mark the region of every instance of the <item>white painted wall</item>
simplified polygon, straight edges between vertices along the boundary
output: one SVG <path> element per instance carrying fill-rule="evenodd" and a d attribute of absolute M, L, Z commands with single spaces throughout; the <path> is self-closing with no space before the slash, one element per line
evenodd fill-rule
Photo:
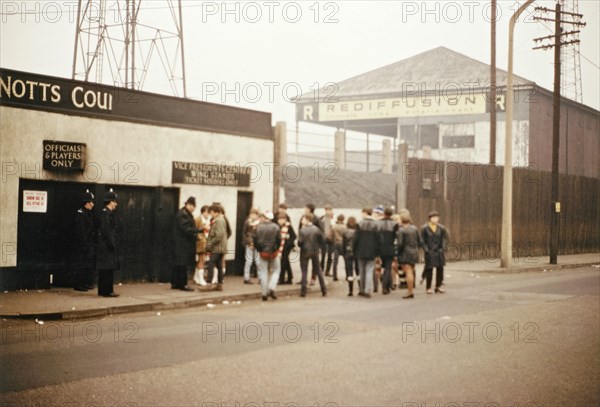
<path fill-rule="evenodd" d="M 210 204 L 215 201 L 221 202 L 225 208 L 234 234 L 229 241 L 230 258 L 234 258 L 237 197 L 237 190 L 247 190 L 254 192 L 254 205 L 266 208 L 272 205 L 273 188 L 269 166 L 264 164 L 273 161 L 273 142 L 269 140 L 206 132 L 90 118 L 0 106 L 0 160 L 2 167 L 0 195 L 0 239 L 3 251 L 0 260 L 0 267 L 16 267 L 16 255 L 4 255 L 17 245 L 18 192 L 19 178 L 147 186 L 181 187 L 181 207 L 188 196 L 195 195 L 198 204 L 197 213 L 202 204 Z M 254 162 L 250 188 L 171 184 L 172 161 L 199 162 L 212 162 L 247 165 Z M 42 170 L 43 147 L 41 142 L 46 139 L 83 143 L 87 144 L 86 171 L 64 175 Z"/>
<path fill-rule="evenodd" d="M 469 131 L 474 127 L 475 137 L 475 148 L 455 148 L 435 149 L 431 151 L 431 158 L 436 160 L 485 164 L 489 163 L 489 148 L 490 144 L 489 135 L 490 127 L 489 122 L 477 122 L 473 124 L 456 125 L 458 124 L 446 125 L 440 125 L 440 147 L 442 142 L 441 137 L 445 134 L 455 134 L 462 135 Z M 512 142 L 513 165 L 517 167 L 527 167 L 529 164 L 529 123 L 527 120 L 513 121 L 513 144 Z M 504 160 L 505 122 L 500 120 L 497 124 L 496 157 L 496 163 L 503 166 Z M 422 153 L 418 152 L 416 156 L 422 159 Z"/>

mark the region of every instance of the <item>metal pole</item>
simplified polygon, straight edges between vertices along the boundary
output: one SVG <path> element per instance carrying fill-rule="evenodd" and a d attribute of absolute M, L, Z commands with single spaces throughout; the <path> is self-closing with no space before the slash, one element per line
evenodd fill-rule
<path fill-rule="evenodd" d="M 534 0 L 528 0 L 518 9 L 510 19 L 509 28 L 508 70 L 507 81 L 507 87 L 505 125 L 505 135 L 503 179 L 502 231 L 501 242 L 501 267 L 506 268 L 510 268 L 512 264 L 512 132 L 513 110 L 514 97 L 513 92 L 513 61 L 514 39 L 514 29 L 518 18 Z"/>
<path fill-rule="evenodd" d="M 496 7 L 497 0 L 491 0 L 491 7 L 492 11 L 491 20 L 491 57 L 490 78 L 491 82 L 490 97 L 490 164 L 496 164 L 496 152 L 497 124 L 496 104 L 497 92 L 496 85 L 497 87 L 496 68 L 496 16 L 497 12 Z"/>
<path fill-rule="evenodd" d="M 139 6 L 136 8 L 135 0 L 133 0 L 133 11 L 131 23 L 131 36 L 132 40 L 131 43 L 132 53 L 131 58 L 132 56 L 131 71 L 131 82 L 132 86 L 131 89 L 135 91 L 135 43 L 136 39 L 135 38 L 135 34 L 137 18 L 137 11 L 139 8 Z"/>
<path fill-rule="evenodd" d="M 559 1 L 556 3 L 554 47 L 554 84 L 553 107 L 553 129 L 552 152 L 552 186 L 551 190 L 552 196 L 551 219 L 550 242 L 550 264 L 557 264 L 558 246 L 559 242 L 558 229 L 560 205 L 558 193 L 559 187 L 559 156 L 560 134 L 560 122 L 561 68 L 561 5 Z"/>
<path fill-rule="evenodd" d="M 81 14 L 82 0 L 79 0 L 78 3 L 77 21 L 76 26 L 76 32 L 74 50 L 73 58 L 72 75 L 72 79 L 75 80 L 76 78 L 76 72 L 77 54 L 79 38 L 81 30 Z"/>
<path fill-rule="evenodd" d="M 184 37 L 183 28 L 182 9 L 182 5 L 181 0 L 179 0 L 179 30 L 181 49 L 182 69 L 182 73 L 183 79 L 182 77 L 183 87 L 183 94 L 184 98 L 187 98 L 186 81 L 185 61 L 184 54 Z"/>
<path fill-rule="evenodd" d="M 130 33 L 130 0 L 126 0 L 126 23 L 125 46 L 125 82 L 124 86 L 126 89 L 129 88 L 129 55 Z"/>

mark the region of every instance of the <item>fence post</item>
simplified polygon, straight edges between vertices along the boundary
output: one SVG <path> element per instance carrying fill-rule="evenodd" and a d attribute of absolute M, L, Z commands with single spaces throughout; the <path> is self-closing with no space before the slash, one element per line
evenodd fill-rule
<path fill-rule="evenodd" d="M 337 165 L 339 169 L 345 169 L 345 157 L 346 147 L 345 132 L 339 130 L 335 132 L 335 147 L 334 158 Z"/>
<path fill-rule="evenodd" d="M 392 174 L 392 158 L 391 139 L 385 139 L 382 143 L 382 174 Z"/>
<path fill-rule="evenodd" d="M 282 165 L 285 165 L 286 138 L 286 122 L 277 122 L 274 131 L 274 152 L 273 157 L 274 161 L 273 168 L 273 210 L 277 210 L 280 203 L 280 193 L 281 183 Z"/>
<path fill-rule="evenodd" d="M 398 163 L 397 167 L 396 178 L 397 203 L 396 209 L 399 210 L 407 207 L 408 183 L 408 178 L 405 172 L 407 168 L 408 160 L 408 143 L 403 142 L 398 145 Z"/>

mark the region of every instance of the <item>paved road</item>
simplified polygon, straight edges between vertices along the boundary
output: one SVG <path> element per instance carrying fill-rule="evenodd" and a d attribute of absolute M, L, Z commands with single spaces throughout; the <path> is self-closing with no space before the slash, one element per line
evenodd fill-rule
<path fill-rule="evenodd" d="M 316 293 L 306 298 L 281 298 L 275 302 L 220 305 L 214 309 L 196 309 L 110 317 L 100 320 L 36 324 L 31 321 L 2 321 L 0 405 L 207 406 L 407 406 L 595 406 L 600 404 L 600 269 L 593 267 L 561 271 L 510 275 L 479 275 L 457 272 L 447 277 L 447 294 L 426 296 L 420 286 L 415 300 L 401 300 L 402 292 L 372 298 L 346 297 L 346 283 L 337 282 L 331 296 L 323 299 Z"/>

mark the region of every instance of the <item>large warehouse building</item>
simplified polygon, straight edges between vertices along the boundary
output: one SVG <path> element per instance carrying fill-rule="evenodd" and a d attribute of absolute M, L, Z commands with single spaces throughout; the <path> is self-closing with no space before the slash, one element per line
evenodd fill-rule
<path fill-rule="evenodd" d="M 240 227 L 251 206 L 270 208 L 273 203 L 273 184 L 264 163 L 272 162 L 275 142 L 270 113 L 266 113 L 23 72 L 0 69 L 0 116 L 2 183 L 0 194 L 0 236 L 2 251 L 0 266 L 0 285 L 2 289 L 46 287 L 51 283 L 70 285 L 68 267 L 72 244 L 72 227 L 82 194 L 87 188 L 96 195 L 96 209 L 101 209 L 104 193 L 112 187 L 119 197 L 118 214 L 121 226 L 121 270 L 115 278 L 119 281 L 169 281 L 171 269 L 171 231 L 173 215 L 189 196 L 195 196 L 199 205 L 220 202 L 224 207 L 234 233 L 229 242 L 229 260 L 234 260 L 235 246 L 240 244 Z"/>
<path fill-rule="evenodd" d="M 314 93 L 306 94 L 296 102 L 296 121 L 317 124 L 339 130 L 338 135 L 343 136 L 346 130 L 391 137 L 409 144 L 409 156 L 446 161 L 487 164 L 490 158 L 490 112 L 493 105 L 497 112 L 496 163 L 502 165 L 504 160 L 505 96 L 507 72 L 497 69 L 498 98 L 493 104 L 490 98 L 490 66 L 484 63 L 444 47 L 434 49 L 337 83 L 320 90 L 316 99 Z M 553 93 L 528 80 L 515 75 L 515 96 L 513 130 L 513 165 L 547 171 L 551 171 Z M 560 136 L 560 173 L 590 177 L 600 177 L 600 162 L 597 157 L 600 146 L 600 112 L 592 108 L 562 97 Z M 342 139 L 336 146 L 345 146 Z M 345 168 L 343 160 L 337 164 Z"/>

